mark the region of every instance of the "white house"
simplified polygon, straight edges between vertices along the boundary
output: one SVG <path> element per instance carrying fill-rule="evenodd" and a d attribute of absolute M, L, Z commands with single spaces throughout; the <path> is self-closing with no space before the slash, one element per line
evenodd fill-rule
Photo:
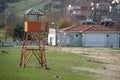
<path fill-rule="evenodd" d="M 61 29 L 60 30 L 59 36 L 58 38 L 59 42 L 58 44 L 62 46 L 93 46 L 108 47 L 119 47 L 119 31 L 115 29 L 108 27 L 102 26 L 104 25 L 92 24 L 79 24 L 81 25 L 76 25 Z"/>

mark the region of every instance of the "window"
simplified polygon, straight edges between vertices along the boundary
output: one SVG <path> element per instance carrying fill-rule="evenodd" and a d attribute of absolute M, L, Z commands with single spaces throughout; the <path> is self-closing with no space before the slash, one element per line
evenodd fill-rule
<path fill-rule="evenodd" d="M 78 34 L 76 34 L 76 37 L 78 37 Z"/>
<path fill-rule="evenodd" d="M 108 33 L 106 36 L 109 37 Z"/>

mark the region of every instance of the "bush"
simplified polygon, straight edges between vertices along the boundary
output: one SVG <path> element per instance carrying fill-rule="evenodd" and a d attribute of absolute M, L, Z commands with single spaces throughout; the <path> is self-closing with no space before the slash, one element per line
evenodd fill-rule
<path fill-rule="evenodd" d="M 72 18 L 67 17 L 65 18 L 60 19 L 60 22 L 59 20 L 58 26 L 59 28 L 63 28 L 71 26 L 73 23 L 71 19 Z"/>
<path fill-rule="evenodd" d="M 13 30 L 13 36 L 14 40 L 17 39 L 18 39 L 22 40 L 23 38 L 24 33 L 24 29 L 23 26 L 17 25 L 16 25 Z"/>

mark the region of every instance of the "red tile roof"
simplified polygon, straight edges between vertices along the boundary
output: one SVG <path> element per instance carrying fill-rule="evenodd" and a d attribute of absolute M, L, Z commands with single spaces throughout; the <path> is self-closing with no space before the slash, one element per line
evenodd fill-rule
<path fill-rule="evenodd" d="M 118 30 L 114 28 L 107 27 L 100 25 L 96 24 L 92 25 L 88 25 L 82 24 L 80 25 L 76 25 L 64 28 L 60 29 L 61 32 L 67 31 L 68 32 L 117 32 Z"/>

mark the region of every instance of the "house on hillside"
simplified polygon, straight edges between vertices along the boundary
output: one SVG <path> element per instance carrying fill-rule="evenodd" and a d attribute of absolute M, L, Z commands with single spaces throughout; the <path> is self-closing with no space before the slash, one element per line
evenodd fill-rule
<path fill-rule="evenodd" d="M 58 36 L 58 45 L 63 46 L 96 46 L 100 47 L 98 46 L 103 47 L 119 47 L 119 31 L 115 29 L 108 27 L 106 27 L 103 25 L 93 23 L 89 24 L 91 23 L 87 24 L 83 23 L 83 24 L 71 26 L 66 28 L 60 29 L 60 32 Z"/>
<path fill-rule="evenodd" d="M 68 5 L 66 8 L 67 15 L 68 14 L 70 14 L 78 18 L 79 17 L 84 17 L 88 15 L 89 10 L 90 6 L 86 3 L 77 3 L 73 5 Z"/>

